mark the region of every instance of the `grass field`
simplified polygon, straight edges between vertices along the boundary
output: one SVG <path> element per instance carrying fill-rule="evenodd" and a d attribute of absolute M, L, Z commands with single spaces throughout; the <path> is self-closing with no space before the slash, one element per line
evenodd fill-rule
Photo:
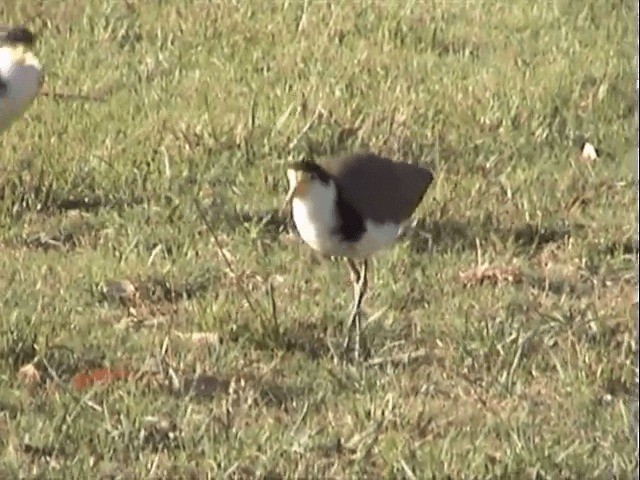
<path fill-rule="evenodd" d="M 602 0 L 371 2 L 287 2 L 33 1 L 0 1 L 1 21 L 25 23 L 42 34 L 37 50 L 47 69 L 45 92 L 3 138 L 0 180 L 0 478 L 463 478 L 627 478 L 638 463 L 629 430 L 634 383 L 637 235 L 635 49 L 635 2 Z M 417 226 L 394 248 L 375 257 L 365 309 L 368 356 L 358 365 L 334 361 L 352 298 L 346 265 L 316 258 L 277 213 L 286 192 L 285 164 L 304 155 L 317 158 L 364 149 L 435 166 L 436 179 L 416 215 Z M 598 161 L 579 160 L 579 140 L 585 137 L 603 151 Z M 53 94 L 86 94 L 90 99 L 61 98 Z"/>

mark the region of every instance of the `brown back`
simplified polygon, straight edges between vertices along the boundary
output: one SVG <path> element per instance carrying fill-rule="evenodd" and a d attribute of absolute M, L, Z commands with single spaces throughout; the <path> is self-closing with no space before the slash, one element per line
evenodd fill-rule
<path fill-rule="evenodd" d="M 380 223 L 391 221 L 397 223 L 401 223 L 410 217 L 421 201 L 434 178 L 433 173 L 427 168 L 403 162 L 395 162 L 389 159 L 370 153 L 361 153 L 326 163 L 326 170 L 333 175 L 344 199 L 348 202 L 364 216 Z"/>

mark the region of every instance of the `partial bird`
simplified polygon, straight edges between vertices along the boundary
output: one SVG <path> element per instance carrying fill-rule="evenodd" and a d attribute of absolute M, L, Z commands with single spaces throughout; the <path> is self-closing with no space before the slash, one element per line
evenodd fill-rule
<path fill-rule="evenodd" d="M 35 41 L 35 35 L 28 29 L 22 26 L 15 27 L 0 27 L 0 133 L 6 130 L 23 114 L 32 103 L 42 87 L 44 78 L 43 69 L 38 59 L 32 51 Z"/>
<path fill-rule="evenodd" d="M 580 148 L 580 153 L 579 158 L 584 161 L 593 161 L 599 158 L 600 153 L 596 147 L 592 144 L 587 141 L 583 141 Z"/>
<path fill-rule="evenodd" d="M 361 345 L 361 306 L 367 287 L 368 260 L 375 253 L 392 245 L 422 200 L 435 176 L 431 170 L 423 166 L 396 161 L 368 152 L 351 155 L 337 159 L 323 166 L 313 161 L 305 160 L 290 164 L 287 169 L 289 188 L 282 210 L 290 204 L 293 220 L 302 240 L 313 249 L 325 256 L 345 258 L 354 288 L 354 302 L 348 322 L 343 347 L 343 356 L 347 355 L 350 344 L 354 339 L 354 358 L 359 361 Z"/>

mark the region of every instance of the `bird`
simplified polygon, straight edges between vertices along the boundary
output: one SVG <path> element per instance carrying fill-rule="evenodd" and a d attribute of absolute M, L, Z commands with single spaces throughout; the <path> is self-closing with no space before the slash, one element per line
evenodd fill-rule
<path fill-rule="evenodd" d="M 579 158 L 584 161 L 593 161 L 598 159 L 600 155 L 599 150 L 593 145 L 587 141 L 582 141 L 580 148 L 580 153 Z"/>
<path fill-rule="evenodd" d="M 434 172 L 429 168 L 411 163 L 398 161 L 370 152 L 361 152 L 341 157 L 322 165 L 312 160 L 304 159 L 289 164 L 286 171 L 289 188 L 280 212 L 290 206 L 293 222 L 302 240 L 322 256 L 344 258 L 348 267 L 354 291 L 354 300 L 348 322 L 342 350 L 343 357 L 347 355 L 352 339 L 354 358 L 358 361 L 360 356 L 361 332 L 360 309 L 368 284 L 367 278 L 369 258 L 378 251 L 391 247 L 423 199 L 434 178 Z"/>
<path fill-rule="evenodd" d="M 30 30 L 23 26 L 9 27 L 0 27 L 0 133 L 8 129 L 14 121 L 22 115 L 32 103 L 38 94 L 43 84 L 44 78 L 43 68 L 37 58 L 32 51 L 35 41 L 35 35 Z"/>

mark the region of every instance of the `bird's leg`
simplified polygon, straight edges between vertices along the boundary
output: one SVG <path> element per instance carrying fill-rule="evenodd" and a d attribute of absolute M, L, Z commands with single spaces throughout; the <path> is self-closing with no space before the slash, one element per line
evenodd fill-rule
<path fill-rule="evenodd" d="M 355 337 L 354 354 L 356 361 L 359 359 L 361 340 L 361 319 L 360 312 L 361 306 L 367 287 L 367 280 L 368 260 L 364 259 L 362 267 L 357 276 L 357 283 L 354 282 L 354 292 L 355 296 L 354 303 L 348 325 L 347 335 L 344 346 L 344 353 L 346 356 L 346 350 L 348 349 L 351 337 L 351 333 L 355 328 Z M 349 268 L 353 271 L 357 270 L 351 259 Z"/>
<path fill-rule="evenodd" d="M 360 278 L 360 272 L 355 263 L 355 261 L 350 258 L 346 258 L 346 262 L 348 266 L 350 271 L 350 275 L 353 287 L 354 287 L 354 293 Z"/>
<path fill-rule="evenodd" d="M 362 267 L 360 271 L 360 277 L 358 285 L 358 293 L 356 298 L 356 302 L 354 307 L 357 311 L 355 326 L 355 353 L 354 353 L 356 361 L 358 361 L 360 356 L 361 340 L 361 317 L 360 313 L 361 305 L 363 299 L 367 288 L 367 280 L 368 260 L 364 259 Z"/>
<path fill-rule="evenodd" d="M 357 299 L 358 286 L 360 279 L 360 272 L 358 269 L 354 260 L 350 258 L 346 258 L 346 262 L 349 269 L 350 275 L 351 280 L 354 292 L 354 303 L 356 297 Z M 351 341 L 352 331 L 355 324 L 355 318 L 354 314 L 355 310 L 352 310 L 352 314 L 348 323 L 343 348 L 343 355 L 346 356 L 346 352 L 348 349 Z"/>

